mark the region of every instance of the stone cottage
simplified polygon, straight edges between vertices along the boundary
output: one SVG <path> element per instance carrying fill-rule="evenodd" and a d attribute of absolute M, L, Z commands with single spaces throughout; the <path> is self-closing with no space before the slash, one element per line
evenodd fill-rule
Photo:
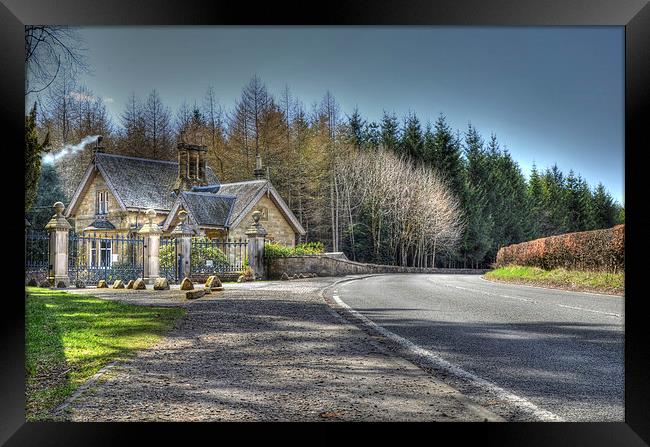
<path fill-rule="evenodd" d="M 162 227 L 164 235 L 169 235 L 178 223 L 179 212 L 184 209 L 188 214 L 188 221 L 196 234 L 210 238 L 245 238 L 244 233 L 252 221 L 252 213 L 258 209 L 262 214 L 261 223 L 268 233 L 267 239 L 289 246 L 295 246 L 297 239 L 306 232 L 270 181 L 264 179 L 259 157 L 254 180 L 221 184 L 212 170 L 206 163 L 206 147 L 182 143 L 178 147 L 178 162 L 130 157 L 105 153 L 99 148 L 95 149 L 95 153 L 80 182 L 65 213 L 66 217 L 74 219 L 74 232 L 82 233 L 118 234 L 128 236 L 136 233 L 147 221 L 145 213 L 148 209 L 154 209 L 156 213 L 154 221 Z"/>

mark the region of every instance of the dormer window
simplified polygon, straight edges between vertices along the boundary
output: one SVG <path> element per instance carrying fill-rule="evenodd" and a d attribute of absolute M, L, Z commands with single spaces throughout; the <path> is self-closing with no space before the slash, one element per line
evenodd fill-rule
<path fill-rule="evenodd" d="M 108 191 L 98 191 L 96 201 L 96 214 L 103 215 L 108 213 Z"/>

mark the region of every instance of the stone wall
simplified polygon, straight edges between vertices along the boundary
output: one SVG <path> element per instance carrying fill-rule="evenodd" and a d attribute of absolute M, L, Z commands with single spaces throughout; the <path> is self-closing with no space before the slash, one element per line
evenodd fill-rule
<path fill-rule="evenodd" d="M 265 195 L 263 195 L 254 207 L 247 214 L 237 227 L 230 230 L 228 237 L 237 239 L 241 238 L 246 240 L 245 232 L 250 226 L 253 221 L 252 214 L 255 210 L 261 210 L 262 206 L 266 208 L 268 212 L 268 220 L 260 220 L 260 223 L 267 232 L 266 240 L 274 241 L 290 247 L 294 247 L 296 236 L 294 230 L 274 202 Z"/>
<path fill-rule="evenodd" d="M 267 269 L 267 273 L 270 279 L 278 279 L 285 273 L 290 276 L 295 274 L 304 273 L 314 273 L 320 276 L 341 276 L 357 274 L 390 273 L 430 273 L 463 274 L 482 274 L 488 270 L 466 269 L 451 269 L 408 267 L 361 263 L 332 257 L 324 255 L 311 255 L 309 256 L 297 256 L 277 258 L 268 261 Z"/>

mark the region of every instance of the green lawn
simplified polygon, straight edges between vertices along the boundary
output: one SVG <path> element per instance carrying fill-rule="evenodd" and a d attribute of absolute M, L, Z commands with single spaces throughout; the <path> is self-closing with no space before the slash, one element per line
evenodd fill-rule
<path fill-rule="evenodd" d="M 561 268 L 549 270 L 533 267 L 528 267 L 512 265 L 493 270 L 485 274 L 485 278 L 492 280 L 526 284 L 569 290 L 588 291 L 602 293 L 624 295 L 624 272 L 616 273 L 566 270 Z"/>
<path fill-rule="evenodd" d="M 171 308 L 139 306 L 104 300 L 88 295 L 69 294 L 63 291 L 28 287 L 26 291 L 26 417 L 28 421 L 50 419 L 50 411 L 57 407 L 83 383 L 105 365 L 115 360 L 126 358 L 137 350 L 152 346 L 186 311 L 181 308 Z"/>

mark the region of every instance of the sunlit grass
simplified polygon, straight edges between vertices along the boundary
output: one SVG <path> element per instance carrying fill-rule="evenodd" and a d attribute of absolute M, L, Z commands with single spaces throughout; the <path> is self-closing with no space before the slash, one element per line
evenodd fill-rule
<path fill-rule="evenodd" d="M 126 358 L 137 350 L 154 345 L 185 311 L 181 308 L 139 306 L 104 300 L 88 295 L 69 294 L 63 291 L 30 287 L 26 289 L 26 350 L 27 420 L 47 419 L 50 410 L 58 405 L 80 385 L 104 366 L 115 360 Z"/>
<path fill-rule="evenodd" d="M 485 278 L 503 281 L 514 282 L 573 290 L 580 290 L 614 294 L 624 294 L 624 272 L 615 273 L 609 272 L 601 272 L 568 270 L 561 268 L 546 270 L 536 267 L 528 267 L 524 266 L 510 265 L 493 270 L 485 274 Z"/>

